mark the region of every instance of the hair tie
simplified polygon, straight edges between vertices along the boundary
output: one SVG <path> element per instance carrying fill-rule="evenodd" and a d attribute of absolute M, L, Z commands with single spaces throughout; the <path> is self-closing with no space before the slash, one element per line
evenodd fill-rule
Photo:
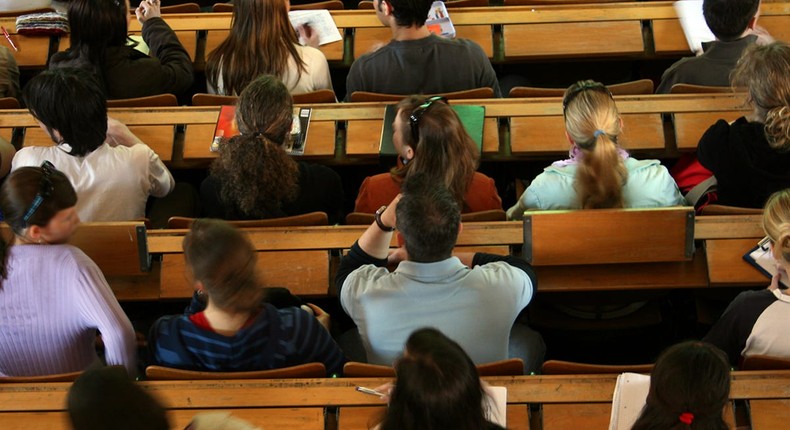
<path fill-rule="evenodd" d="M 593 134 L 595 139 L 602 135 L 606 135 L 606 134 L 603 130 L 597 129 Z"/>
<path fill-rule="evenodd" d="M 679 421 L 687 425 L 691 425 L 694 419 L 694 415 L 692 413 L 688 412 L 684 412 L 679 415 Z"/>

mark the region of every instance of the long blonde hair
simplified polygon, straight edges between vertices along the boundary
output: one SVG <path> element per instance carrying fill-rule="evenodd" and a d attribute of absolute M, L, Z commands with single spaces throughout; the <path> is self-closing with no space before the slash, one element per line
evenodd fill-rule
<path fill-rule="evenodd" d="M 784 189 L 771 195 L 767 201 L 764 209 L 763 218 L 763 229 L 768 236 L 773 242 L 775 247 L 779 247 L 780 253 L 779 253 L 786 262 L 790 263 L 790 189 Z"/>
<path fill-rule="evenodd" d="M 734 69 L 731 79 L 733 87 L 747 87 L 749 92 L 749 101 L 754 107 L 757 120 L 764 123 L 765 136 L 770 146 L 779 152 L 790 152 L 790 45 L 782 42 L 775 42 L 770 44 L 762 46 L 754 44 L 747 48 Z"/>
<path fill-rule="evenodd" d="M 239 94 L 251 81 L 261 74 L 270 74 L 282 78 L 288 68 L 289 57 L 296 63 L 299 74 L 306 73 L 306 67 L 300 56 L 296 46 L 298 40 L 295 32 L 288 18 L 286 0 L 235 0 L 230 34 L 216 49 L 209 53 L 206 64 L 206 75 L 211 86 L 217 88 L 220 72 L 222 75 L 223 93 L 227 95 Z"/>
<path fill-rule="evenodd" d="M 616 140 L 621 131 L 621 124 L 618 110 L 610 93 L 602 84 L 589 80 L 577 82 L 566 91 L 563 102 L 566 131 L 575 144 L 582 152 L 575 175 L 574 184 L 581 207 L 586 209 L 593 208 L 619 208 L 624 206 L 623 187 L 627 180 L 628 173 L 616 144 Z"/>

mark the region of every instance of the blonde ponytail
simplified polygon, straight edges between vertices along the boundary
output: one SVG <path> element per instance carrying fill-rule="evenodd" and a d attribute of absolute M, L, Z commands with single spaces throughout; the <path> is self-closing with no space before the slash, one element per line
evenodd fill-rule
<path fill-rule="evenodd" d="M 781 251 L 781 256 L 785 261 L 790 262 L 790 189 L 785 189 L 774 193 L 768 199 L 765 206 L 763 214 L 763 228 L 766 234 L 774 243 L 774 247 L 778 247 Z"/>
<path fill-rule="evenodd" d="M 575 185 L 581 208 L 585 209 L 606 208 L 620 208 L 624 207 L 623 189 L 628 173 L 615 144 L 606 134 L 602 133 L 595 139 L 591 149 L 587 150 L 582 148 L 584 154 L 578 166 L 575 177 Z"/>

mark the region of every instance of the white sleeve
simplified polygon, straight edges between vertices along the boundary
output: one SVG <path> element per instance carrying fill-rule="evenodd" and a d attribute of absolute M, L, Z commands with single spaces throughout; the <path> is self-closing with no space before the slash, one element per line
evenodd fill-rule
<path fill-rule="evenodd" d="M 148 171 L 148 177 L 150 185 L 150 195 L 157 197 L 163 197 L 170 193 L 175 188 L 175 182 L 172 175 L 156 153 L 148 147 L 146 146 L 148 153 L 148 162 L 149 166 Z"/>
<path fill-rule="evenodd" d="M 101 332 L 103 342 L 105 346 L 105 356 L 108 365 L 122 365 L 126 367 L 130 375 L 134 376 L 136 372 L 136 350 L 135 333 L 131 323 L 119 304 L 101 271 L 91 259 L 83 254 L 84 258 L 76 259 L 79 269 L 78 276 L 80 277 L 78 284 L 80 289 L 76 301 L 85 324 L 90 327 L 95 327 Z"/>

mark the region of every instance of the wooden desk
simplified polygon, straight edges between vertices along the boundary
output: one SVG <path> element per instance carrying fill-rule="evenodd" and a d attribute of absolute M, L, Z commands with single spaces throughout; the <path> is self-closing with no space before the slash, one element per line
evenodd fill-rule
<path fill-rule="evenodd" d="M 14 51 L 4 39 L 2 43 L 9 48 L 20 68 L 26 68 L 41 69 L 45 68 L 50 54 L 50 44 L 58 41 L 48 36 L 28 36 L 16 34 L 16 17 L 1 17 L 0 23 L 7 31 L 18 49 L 18 51 Z"/>

